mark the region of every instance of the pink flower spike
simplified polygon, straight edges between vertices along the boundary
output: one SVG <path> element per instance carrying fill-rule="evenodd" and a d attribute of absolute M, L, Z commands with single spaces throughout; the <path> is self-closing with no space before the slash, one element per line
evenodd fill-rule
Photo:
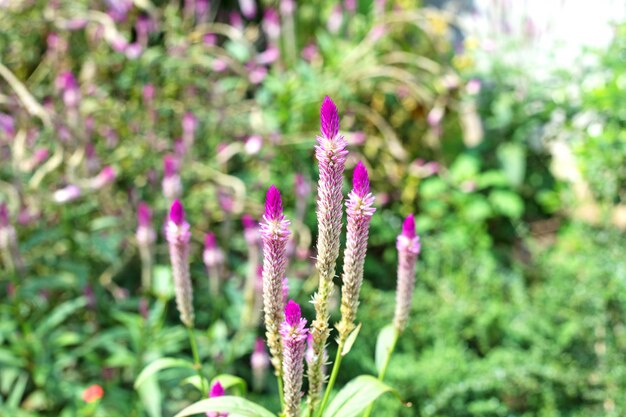
<path fill-rule="evenodd" d="M 6 203 L 1 203 L 0 206 L 0 227 L 5 227 L 9 226 L 9 220 L 8 209 Z"/>
<path fill-rule="evenodd" d="M 331 139 L 335 137 L 338 133 L 339 129 L 339 117 L 337 108 L 333 101 L 327 96 L 326 96 L 322 104 L 320 111 L 321 132 L 327 139 Z"/>
<path fill-rule="evenodd" d="M 182 205 L 177 198 L 172 204 L 170 210 L 169 217 L 172 222 L 178 226 L 180 226 L 184 223 L 185 219 L 185 214 L 184 209 Z"/>
<path fill-rule="evenodd" d="M 217 247 L 216 237 L 214 233 L 209 232 L 205 234 L 204 244 L 206 249 L 213 249 Z"/>
<path fill-rule="evenodd" d="M 273 185 L 268 189 L 266 196 L 265 211 L 265 216 L 267 220 L 271 221 L 282 220 L 283 214 L 283 209 L 281 197 L 279 190 Z"/>
<path fill-rule="evenodd" d="M 370 191 L 369 178 L 367 170 L 361 161 L 359 161 L 354 170 L 353 177 L 353 187 L 354 191 L 358 196 L 362 198 L 366 196 Z"/>
<path fill-rule="evenodd" d="M 164 177 L 168 178 L 172 177 L 178 174 L 178 163 L 176 157 L 172 155 L 166 155 L 163 157 Z"/>
<path fill-rule="evenodd" d="M 137 213 L 137 217 L 139 226 L 146 227 L 151 227 L 151 220 L 152 214 L 149 206 L 144 202 L 140 202 L 138 206 Z"/>

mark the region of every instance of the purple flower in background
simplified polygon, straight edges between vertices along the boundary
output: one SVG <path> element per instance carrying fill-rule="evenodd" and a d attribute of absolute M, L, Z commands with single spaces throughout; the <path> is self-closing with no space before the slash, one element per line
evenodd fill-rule
<path fill-rule="evenodd" d="M 257 55 L 256 62 L 261 65 L 269 65 L 273 63 L 279 59 L 280 55 L 280 51 L 277 47 L 273 46 L 269 46 L 266 50 Z"/>
<path fill-rule="evenodd" d="M 469 80 L 466 86 L 466 90 L 468 94 L 472 95 L 476 95 L 480 92 L 481 88 L 481 81 L 478 79 L 474 78 L 470 80 Z"/>
<path fill-rule="evenodd" d="M 56 203 L 63 204 L 74 200 L 80 197 L 81 193 L 81 189 L 75 185 L 71 184 L 58 190 L 53 193 L 53 199 Z"/>
<path fill-rule="evenodd" d="M 319 51 L 317 45 L 313 42 L 312 42 L 308 44 L 302 49 L 301 55 L 304 60 L 308 62 L 311 62 L 319 56 Z"/>
<path fill-rule="evenodd" d="M 343 13 L 342 9 L 340 5 L 336 5 L 333 9 L 327 21 L 327 27 L 328 31 L 332 34 L 337 34 L 343 22 Z"/>
<path fill-rule="evenodd" d="M 243 31 L 244 27 L 243 21 L 241 16 L 238 12 L 234 11 L 232 11 L 229 15 L 229 19 L 231 26 L 241 31 Z"/>
<path fill-rule="evenodd" d="M 205 33 L 203 36 L 203 43 L 208 46 L 215 46 L 217 43 L 217 35 L 213 33 Z"/>
<path fill-rule="evenodd" d="M 266 374 L 270 364 L 270 359 L 266 349 L 264 340 L 261 338 L 256 338 L 254 350 L 251 356 L 251 366 L 253 377 L 253 384 L 256 390 L 260 390 L 263 386 Z"/>
<path fill-rule="evenodd" d="M 187 148 L 190 148 L 194 141 L 194 138 L 198 123 L 198 121 L 194 114 L 190 112 L 186 112 L 182 118 L 183 142 Z"/>
<path fill-rule="evenodd" d="M 137 209 L 137 218 L 138 226 L 136 232 L 136 237 L 138 244 L 145 247 L 149 247 L 155 242 L 156 238 L 156 234 L 154 229 L 152 225 L 152 213 L 150 207 L 144 202 L 140 202 Z"/>
<path fill-rule="evenodd" d="M 242 15 L 247 19 L 250 20 L 254 18 L 256 16 L 257 12 L 257 8 L 256 1 L 254 0 L 239 0 L 239 4 L 241 11 Z"/>
<path fill-rule="evenodd" d="M 169 249 L 175 288 L 176 302 L 181 321 L 189 328 L 193 327 L 194 319 L 193 302 L 193 298 L 189 267 L 189 254 L 191 233 L 189 224 L 185 220 L 185 214 L 184 209 L 179 200 L 174 200 L 170 208 L 169 217 L 165 227 L 165 232 L 166 238 L 169 244 Z"/>
<path fill-rule="evenodd" d="M 210 1 L 208 0 L 196 0 L 196 20 L 198 23 L 202 23 L 208 20 L 208 17 L 210 9 Z"/>
<path fill-rule="evenodd" d="M 164 173 L 162 185 L 164 196 L 169 199 L 175 199 L 180 197 L 182 193 L 182 185 L 179 173 L 179 164 L 177 158 L 172 155 L 165 155 L 163 159 L 163 169 Z"/>
<path fill-rule="evenodd" d="M 77 81 L 73 74 L 69 71 L 65 71 L 58 76 L 56 80 L 56 85 L 57 89 L 61 92 L 63 101 L 65 105 L 69 108 L 76 108 L 78 105 L 81 99 L 80 89 Z"/>
<path fill-rule="evenodd" d="M 142 45 L 140 43 L 136 42 L 134 43 L 128 44 L 125 49 L 124 52 L 127 58 L 132 60 L 136 59 L 140 57 L 143 51 Z"/>
<path fill-rule="evenodd" d="M 356 0 L 344 0 L 344 6 L 347 11 L 351 13 L 353 13 L 356 11 L 357 3 L 356 5 Z"/>
<path fill-rule="evenodd" d="M 105 166 L 97 176 L 91 180 L 90 185 L 91 189 L 100 189 L 114 182 L 116 178 L 116 173 L 114 169 L 109 166 Z"/>
<path fill-rule="evenodd" d="M 307 199 L 311 192 L 311 184 L 302 174 L 298 173 L 295 176 L 295 193 L 298 199 Z"/>
<path fill-rule="evenodd" d="M 155 92 L 156 90 L 154 85 L 152 84 L 145 84 L 142 90 L 142 95 L 144 102 L 144 104 L 148 105 L 152 105 L 155 97 Z"/>
<path fill-rule="evenodd" d="M 209 393 L 209 398 L 215 398 L 220 397 L 225 395 L 225 391 L 223 387 L 219 381 L 216 381 L 212 386 Z M 229 413 L 217 412 L 207 412 L 206 415 L 208 417 L 227 417 Z"/>
<path fill-rule="evenodd" d="M 216 72 L 222 72 L 228 69 L 228 63 L 221 59 L 214 59 L 212 65 L 213 70 Z"/>
<path fill-rule="evenodd" d="M 203 259 L 205 266 L 209 269 L 216 268 L 223 264 L 224 260 L 224 254 L 218 246 L 216 237 L 214 233 L 209 232 L 205 234 L 204 242 Z"/>
<path fill-rule="evenodd" d="M 8 210 L 6 203 L 0 203 L 0 228 L 5 228 L 9 226 L 10 224 Z"/>
<path fill-rule="evenodd" d="M 301 317 L 301 310 L 299 305 L 292 300 L 289 300 L 285 307 L 284 315 L 285 319 L 281 324 L 280 329 L 280 333 L 282 340 L 283 362 L 283 378 L 285 409 L 286 417 L 296 417 L 300 415 L 300 402 L 302 395 L 301 391 L 303 379 L 305 350 L 306 346 L 305 342 L 307 338 L 306 320 Z"/>
<path fill-rule="evenodd" d="M 403 222 L 401 234 L 397 238 L 396 246 L 398 251 L 398 273 L 396 299 L 396 306 L 394 318 L 394 326 L 399 332 L 403 331 L 406 325 L 410 311 L 415 284 L 416 261 L 421 249 L 420 239 L 416 232 L 414 216 L 411 213 Z"/>
<path fill-rule="evenodd" d="M 263 29 L 270 41 L 270 43 L 276 43 L 276 40 L 279 38 L 281 30 L 280 22 L 280 18 L 278 14 L 275 9 L 271 8 L 267 8 L 264 13 L 262 24 Z"/>
<path fill-rule="evenodd" d="M 250 214 L 244 214 L 241 219 L 244 233 L 244 237 L 248 246 L 255 246 L 259 243 L 260 235 L 258 229 L 258 224 Z"/>
<path fill-rule="evenodd" d="M 280 3 L 280 11 L 282 15 L 287 16 L 292 15 L 295 10 L 295 1 L 293 0 L 281 0 Z"/>
<path fill-rule="evenodd" d="M 116 22 L 120 22 L 125 21 L 129 12 L 133 6 L 133 0 L 104 0 L 108 8 L 108 13 Z"/>
<path fill-rule="evenodd" d="M 354 323 L 359 303 L 359 293 L 363 278 L 364 264 L 367 249 L 369 226 L 371 218 L 375 210 L 372 206 L 375 197 L 370 193 L 369 175 L 365 167 L 360 160 L 353 171 L 353 188 L 346 203 L 347 211 L 347 233 L 342 280 L 341 319 L 337 326 L 340 340 L 346 340 L 355 327 Z"/>
<path fill-rule="evenodd" d="M 0 133 L 3 133 L 3 136 L 9 139 L 13 138 L 15 134 L 15 123 L 14 118 L 10 115 L 4 113 L 0 113 Z"/>
<path fill-rule="evenodd" d="M 260 84 L 266 77 L 268 72 L 266 67 L 260 65 L 256 65 L 252 60 L 246 64 L 246 68 L 248 71 L 248 80 L 253 84 Z"/>
<path fill-rule="evenodd" d="M 260 232 L 263 242 L 263 287 L 264 315 L 267 339 L 271 354 L 274 367 L 278 376 L 282 377 L 282 357 L 279 327 L 283 320 L 283 310 L 284 306 L 283 295 L 283 282 L 287 265 L 287 241 L 290 233 L 288 229 L 289 221 L 284 218 L 282 202 L 279 190 L 273 185 L 267 190 L 265 205 L 265 212 L 263 216 L 263 221 L 260 225 Z"/>

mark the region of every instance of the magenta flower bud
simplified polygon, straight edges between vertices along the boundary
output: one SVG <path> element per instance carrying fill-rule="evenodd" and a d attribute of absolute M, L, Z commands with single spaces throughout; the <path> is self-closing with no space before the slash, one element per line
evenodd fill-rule
<path fill-rule="evenodd" d="M 246 66 L 248 73 L 248 80 L 253 84 L 259 84 L 264 80 L 268 72 L 266 67 L 257 65 L 253 62 L 249 62 Z"/>
<path fill-rule="evenodd" d="M 279 332 L 279 327 L 283 319 L 283 309 L 284 305 L 283 294 L 283 285 L 287 264 L 287 244 L 289 233 L 289 221 L 285 219 L 280 193 L 276 187 L 272 185 L 268 190 L 266 196 L 265 211 L 260 228 L 260 232 L 263 243 L 263 289 L 264 315 L 268 345 L 272 356 L 272 362 L 278 376 L 282 376 L 282 350 Z"/>
<path fill-rule="evenodd" d="M 216 381 L 211 388 L 209 394 L 209 398 L 215 398 L 220 397 L 225 395 L 225 391 L 223 387 L 219 381 Z M 217 412 L 207 412 L 206 415 L 208 417 L 227 417 L 229 413 Z"/>
<path fill-rule="evenodd" d="M 169 214 L 169 219 L 166 224 L 165 231 L 166 238 L 169 244 L 169 249 L 175 288 L 176 302 L 182 322 L 189 328 L 193 327 L 194 317 L 191 282 L 189 268 L 189 254 L 191 233 L 190 226 L 185 220 L 185 214 L 184 209 L 179 200 L 175 200 L 172 204 Z"/>
<path fill-rule="evenodd" d="M 280 51 L 277 47 L 273 46 L 269 46 L 265 51 L 258 54 L 256 58 L 256 62 L 261 65 L 269 65 L 273 63 L 279 59 L 280 55 Z"/>
<path fill-rule="evenodd" d="M 132 60 L 136 59 L 140 57 L 143 51 L 143 48 L 141 44 L 137 42 L 133 43 L 131 43 L 127 45 L 124 51 L 125 54 L 128 59 Z"/>
<path fill-rule="evenodd" d="M 218 246 L 215 234 L 211 233 L 206 233 L 205 235 L 204 244 L 203 259 L 205 266 L 209 269 L 216 268 L 223 264 L 224 260 L 224 254 Z"/>
<path fill-rule="evenodd" d="M 241 16 L 238 12 L 234 11 L 232 11 L 229 15 L 229 17 L 230 25 L 239 30 L 243 30 L 244 28 L 243 21 Z"/>
<path fill-rule="evenodd" d="M 341 340 L 345 340 L 353 330 L 359 303 L 359 293 L 363 278 L 364 262 L 366 254 L 370 220 L 375 210 L 372 206 L 374 198 L 370 192 L 368 172 L 360 160 L 353 171 L 353 188 L 346 203 L 348 223 L 347 228 L 346 248 L 344 254 L 344 265 L 342 278 L 341 311 L 341 321 L 336 325 Z"/>
<path fill-rule="evenodd" d="M 338 134 L 339 128 L 339 120 L 338 111 L 336 106 L 332 100 L 327 96 L 326 96 L 322 104 L 320 111 L 320 119 L 321 131 L 324 137 L 330 140 L 334 138 Z"/>
<path fill-rule="evenodd" d="M 203 36 L 203 43 L 208 46 L 215 46 L 217 43 L 217 37 L 215 34 L 211 33 L 205 33 Z"/>
<path fill-rule="evenodd" d="M 396 306 L 394 318 L 394 326 L 399 332 L 403 331 L 406 325 L 410 311 L 415 284 L 416 261 L 421 249 L 420 241 L 419 237 L 416 233 L 414 216 L 411 214 L 404 220 L 401 234 L 397 237 L 398 263 L 398 274 L 396 298 Z"/>
<path fill-rule="evenodd" d="M 295 175 L 295 193 L 298 199 L 307 199 L 311 192 L 311 185 L 307 179 L 303 175 L 299 173 Z"/>
<path fill-rule="evenodd" d="M 63 204 L 74 200 L 80 197 L 81 193 L 81 189 L 75 185 L 70 185 L 58 190 L 53 193 L 53 199 L 56 203 Z"/>
<path fill-rule="evenodd" d="M 201 23 L 207 20 L 208 14 L 210 10 L 210 4 L 209 0 L 196 0 L 196 19 L 198 23 Z"/>
<path fill-rule="evenodd" d="M 152 214 L 150 209 L 148 205 L 144 202 L 140 202 L 138 206 L 137 215 L 138 225 L 141 227 L 151 227 Z"/>
<path fill-rule="evenodd" d="M 305 348 L 308 331 L 306 328 L 306 320 L 301 317 L 301 310 L 299 305 L 291 299 L 285 306 L 285 320 L 281 323 L 280 330 L 280 334 L 282 338 L 283 362 L 283 378 L 285 409 L 286 417 L 300 417 L 300 402 L 302 395 L 301 391 L 303 379 Z"/>
<path fill-rule="evenodd" d="M 319 51 L 317 45 L 314 43 L 310 43 L 304 47 L 301 52 L 301 55 L 304 60 L 308 62 L 311 62 L 319 56 Z"/>
<path fill-rule="evenodd" d="M 48 159 L 49 154 L 49 150 L 46 148 L 39 148 L 34 152 L 33 157 L 33 166 L 35 167 L 39 165 Z"/>

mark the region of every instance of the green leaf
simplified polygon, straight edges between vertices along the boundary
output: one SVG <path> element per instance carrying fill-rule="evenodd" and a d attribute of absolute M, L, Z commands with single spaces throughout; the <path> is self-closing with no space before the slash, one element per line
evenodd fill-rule
<path fill-rule="evenodd" d="M 162 417 L 161 402 L 162 404 L 162 394 L 159 385 L 157 381 L 156 374 L 153 374 L 146 378 L 138 388 L 139 395 L 147 413 L 151 417 Z"/>
<path fill-rule="evenodd" d="M 362 324 L 363 323 L 359 323 L 357 327 L 349 334 L 347 338 L 341 353 L 342 356 L 346 356 L 348 354 L 352 347 L 360 331 Z"/>
<path fill-rule="evenodd" d="M 385 393 L 393 390 L 388 386 L 374 377 L 369 375 L 361 375 L 349 382 L 334 398 L 323 415 L 325 417 L 356 417 L 380 396 Z"/>
<path fill-rule="evenodd" d="M 226 389 L 238 387 L 241 389 L 244 394 L 247 392 L 247 385 L 244 379 L 240 378 L 240 377 L 228 374 L 220 374 L 212 379 L 210 385 L 212 386 L 219 381 L 223 388 Z"/>
<path fill-rule="evenodd" d="M 524 203 L 520 196 L 511 191 L 495 190 L 489 194 L 489 200 L 495 211 L 505 216 L 512 218 L 518 218 L 523 214 L 524 208 Z"/>
<path fill-rule="evenodd" d="M 184 359 L 174 358 L 160 358 L 151 363 L 144 368 L 139 375 L 136 380 L 134 386 L 136 390 L 139 387 L 146 381 L 150 378 L 149 377 L 158 372 L 165 369 L 176 368 L 186 368 L 193 369 L 194 365 L 189 361 Z"/>
<path fill-rule="evenodd" d="M 41 323 L 34 332 L 38 338 L 41 338 L 51 330 L 63 322 L 76 311 L 86 306 L 88 300 L 84 297 L 80 297 L 61 304 L 52 311 Z"/>
<path fill-rule="evenodd" d="M 507 143 L 498 147 L 497 152 L 496 153 L 505 174 L 510 183 L 515 186 L 520 186 L 523 182 L 526 170 L 526 149 L 519 144 L 513 143 Z"/>
<path fill-rule="evenodd" d="M 375 355 L 375 361 L 376 367 L 378 374 L 380 374 L 388 356 L 394 348 L 397 338 L 396 331 L 393 325 L 389 324 L 380 331 L 377 339 Z"/>
<path fill-rule="evenodd" d="M 192 416 L 198 414 L 203 414 L 207 412 L 225 412 L 229 413 L 229 417 L 275 417 L 277 416 L 259 405 L 240 397 L 228 396 L 222 396 L 199 401 L 189 406 L 174 416 L 181 417 Z"/>

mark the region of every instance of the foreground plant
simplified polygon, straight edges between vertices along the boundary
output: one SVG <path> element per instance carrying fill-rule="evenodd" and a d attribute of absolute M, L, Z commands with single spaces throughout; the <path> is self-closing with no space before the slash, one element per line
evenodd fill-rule
<path fill-rule="evenodd" d="M 357 416 L 380 396 L 392 389 L 382 383 L 384 368 L 377 378 L 365 374 L 352 380 L 331 399 L 343 357 L 348 354 L 358 335 L 360 325 L 356 321 L 368 242 L 370 221 L 375 211 L 373 205 L 375 198 L 370 191 L 369 175 L 364 164 L 360 161 L 353 170 L 352 189 L 345 202 L 347 217 L 347 231 L 341 279 L 341 319 L 335 325 L 337 332 L 336 358 L 326 388 L 327 342 L 331 333 L 329 299 L 333 291 L 336 262 L 339 255 L 344 197 L 342 193 L 343 173 L 348 152 L 346 142 L 339 132 L 339 118 L 337 108 L 330 98 L 325 97 L 320 113 L 321 132 L 316 149 L 320 175 L 318 186 L 317 214 L 319 230 L 316 268 L 319 276 L 319 286 L 312 300 L 316 316 L 308 330 L 299 304 L 292 300 L 287 301 L 286 274 L 288 259 L 289 220 L 285 217 L 280 191 L 272 184 L 266 193 L 265 210 L 259 229 L 263 247 L 262 287 L 265 334 L 278 385 L 278 396 L 281 404 L 280 417 L 338 417 Z M 200 388 L 206 395 L 205 383 L 192 331 L 194 323 L 191 282 L 189 272 L 189 251 L 190 229 L 181 204 L 176 200 L 172 205 L 166 228 L 176 292 L 176 298 L 181 320 L 188 329 Z M 415 263 L 420 247 L 412 214 L 405 220 L 402 232 L 397 241 L 399 256 L 397 305 L 392 337 L 386 337 L 392 346 L 386 353 L 385 369 L 398 336 L 406 326 L 414 287 Z M 198 402 L 181 411 L 176 417 L 205 413 L 210 416 L 245 416 L 268 417 L 277 415 L 264 408 L 240 397 L 224 395 L 229 388 L 237 385 L 240 378 L 221 375 L 214 378 L 209 398 Z M 257 375 L 262 373 L 267 361 L 262 341 L 257 341 L 252 360 L 253 372 Z M 308 368 L 308 401 L 302 404 L 305 361 Z"/>

